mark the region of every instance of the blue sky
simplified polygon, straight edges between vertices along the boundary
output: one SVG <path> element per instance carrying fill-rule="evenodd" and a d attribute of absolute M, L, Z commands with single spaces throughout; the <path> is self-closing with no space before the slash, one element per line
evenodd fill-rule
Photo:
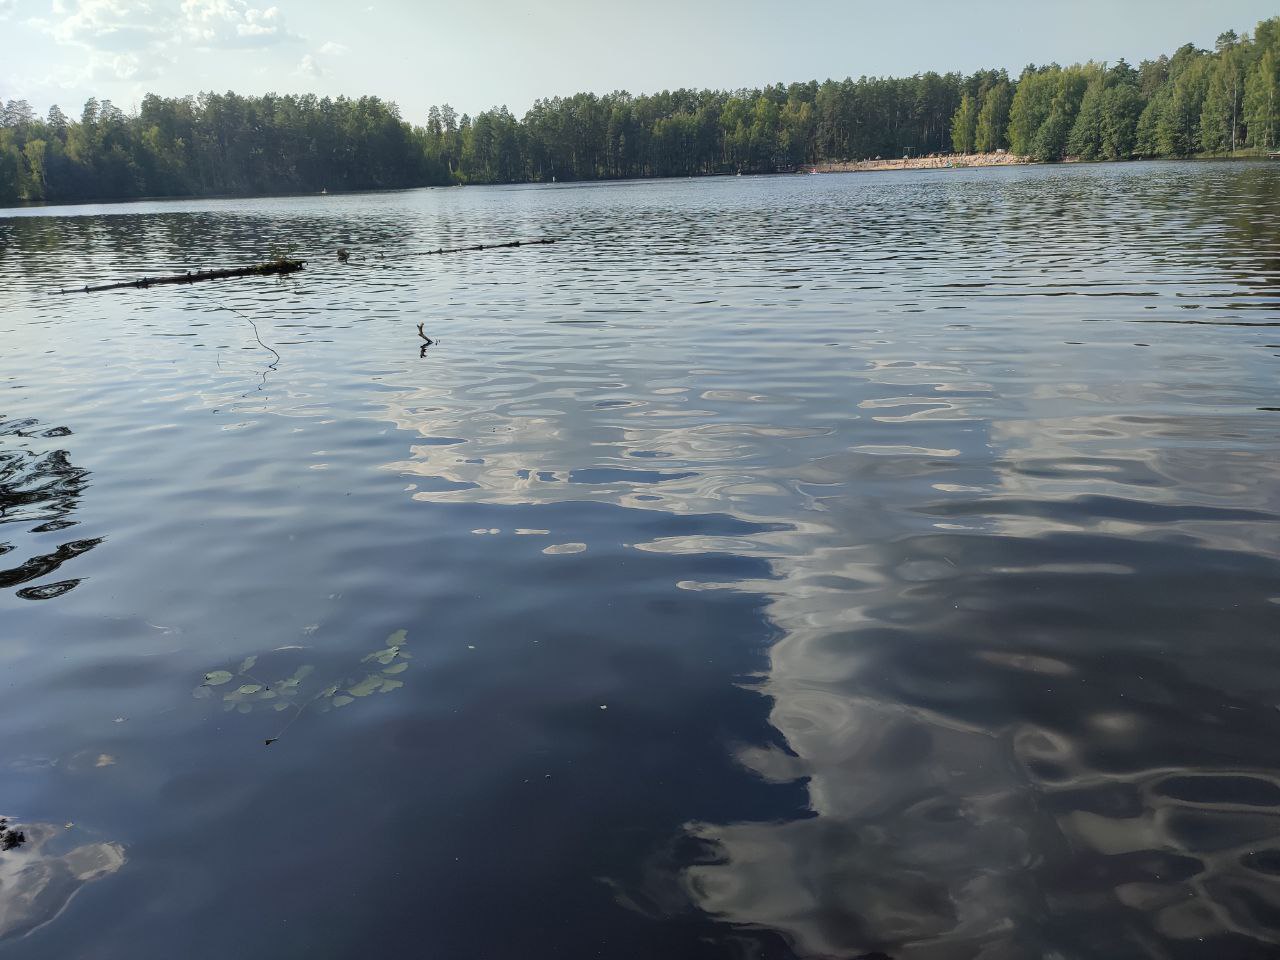
<path fill-rule="evenodd" d="M 1208 47 L 1224 29 L 1250 30 L 1258 20 L 1280 13 L 1276 0 L 1023 0 L 915 0 L 911 2 L 703 0 L 610 3 L 605 0 L 424 0 L 309 0 L 0 0 L 0 99 L 27 98 L 41 113 L 54 101 L 73 114 L 93 94 L 130 110 L 147 91 L 171 96 L 211 89 L 255 93 L 375 94 L 399 102 L 407 118 L 421 123 L 431 103 L 450 102 L 462 113 L 506 103 L 519 116 L 540 96 L 621 89 L 639 93 L 682 86 L 731 88 L 818 78 L 1008 67 L 1013 73 L 1029 62 L 1129 59 L 1133 63 L 1191 42 Z"/>

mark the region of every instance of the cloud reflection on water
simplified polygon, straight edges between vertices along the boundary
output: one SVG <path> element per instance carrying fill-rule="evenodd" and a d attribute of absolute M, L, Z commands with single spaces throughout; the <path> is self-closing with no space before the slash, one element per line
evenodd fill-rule
<path fill-rule="evenodd" d="M 1132 381 L 1113 341 L 1099 365 L 1094 347 L 1068 375 L 1042 344 L 998 343 L 1000 332 L 962 324 L 947 334 L 953 355 L 937 360 L 936 327 L 907 325 L 876 331 L 875 356 L 821 366 L 815 345 L 804 386 L 768 378 L 746 391 L 764 351 L 756 345 L 712 356 L 695 371 L 654 370 L 624 354 L 633 345 L 602 343 L 590 372 L 539 359 L 500 383 L 477 369 L 440 368 L 438 385 L 390 392 L 384 417 L 425 440 L 388 468 L 417 480 L 412 496 L 425 502 L 524 505 L 588 500 L 688 516 L 725 514 L 751 525 L 737 536 L 691 531 L 632 544 L 641 551 L 766 558 L 772 578 L 733 583 L 681 582 L 685 590 L 732 589 L 763 594 L 778 636 L 759 686 L 786 748 L 742 746 L 738 760 L 766 780 L 806 783 L 807 815 L 775 822 L 689 823 L 698 850 L 639 883 L 618 880 L 621 902 L 675 904 L 657 888 L 676 884 L 689 904 L 742 930 L 780 933 L 796 957 L 847 957 L 878 950 L 902 959 L 1183 955 L 1181 944 L 1248 953 L 1280 941 L 1279 853 L 1271 853 L 1280 804 L 1271 773 L 1255 769 L 1262 739 L 1280 734 L 1280 719 L 1259 679 L 1280 666 L 1257 642 L 1258 608 L 1278 570 L 1276 473 L 1262 419 L 1236 415 L 1255 387 L 1218 382 L 1212 397 L 1194 383 L 1214 358 L 1170 349 L 1143 381 Z M 846 412 L 837 417 L 822 407 L 838 395 Z M 758 403 L 772 403 L 767 420 L 750 418 Z M 1243 806 L 1237 797 L 1250 789 L 1263 800 Z M 590 465 L 596 482 L 570 482 Z"/>

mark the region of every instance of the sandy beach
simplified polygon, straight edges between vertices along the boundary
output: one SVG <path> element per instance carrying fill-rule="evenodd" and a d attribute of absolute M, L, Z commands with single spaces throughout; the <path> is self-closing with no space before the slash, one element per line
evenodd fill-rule
<path fill-rule="evenodd" d="M 801 168 L 801 172 L 820 173 L 867 172 L 889 170 L 934 169 L 1018 165 L 1033 163 L 1033 158 L 1001 152 L 967 154 L 936 154 L 920 157 L 900 159 L 878 159 L 855 161 L 833 161 L 807 165 Z"/>

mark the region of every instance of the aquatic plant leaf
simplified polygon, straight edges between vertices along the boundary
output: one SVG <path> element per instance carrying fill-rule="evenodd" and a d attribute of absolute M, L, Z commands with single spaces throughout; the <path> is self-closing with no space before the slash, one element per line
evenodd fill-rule
<path fill-rule="evenodd" d="M 376 691 L 382 683 L 381 678 L 375 675 L 371 675 L 353 686 L 348 688 L 346 692 L 354 697 L 361 697 L 366 696 Z"/>
<path fill-rule="evenodd" d="M 313 664 L 298 665 L 289 676 L 262 682 L 249 672 L 259 661 L 258 655 L 250 655 L 241 662 L 237 671 L 219 670 L 204 674 L 203 682 L 192 691 L 196 699 L 210 699 L 213 687 L 227 685 L 222 697 L 223 710 L 247 714 L 257 711 L 283 712 L 292 708 L 298 714 L 285 724 L 285 730 L 306 711 L 323 712 L 349 705 L 357 699 L 377 693 L 388 693 L 404 685 L 403 681 L 392 678 L 408 669 L 407 630 L 401 629 L 389 635 L 386 646 L 362 657 L 360 662 L 375 664 L 374 670 L 330 684 L 317 692 L 308 689 L 307 679 L 317 670 Z M 273 653 L 286 650 L 303 650 L 301 646 L 278 647 Z M 268 746 L 280 738 L 281 732 L 263 742 Z M 231 686 L 232 680 L 240 680 L 239 685 Z"/>

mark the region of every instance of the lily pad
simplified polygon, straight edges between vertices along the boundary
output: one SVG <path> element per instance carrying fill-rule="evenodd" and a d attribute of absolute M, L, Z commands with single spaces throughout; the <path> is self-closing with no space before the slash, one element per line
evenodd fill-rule
<path fill-rule="evenodd" d="M 266 740 L 267 744 L 273 743 L 297 720 L 309 712 L 324 712 L 336 707 L 343 707 L 375 693 L 388 693 L 404 685 L 403 680 L 393 679 L 408 668 L 407 630 L 402 629 L 389 634 L 384 647 L 363 655 L 360 662 L 371 665 L 353 675 L 338 674 L 338 680 L 318 690 L 308 681 L 316 668 L 310 664 L 298 665 L 290 675 L 275 680 L 274 669 L 280 661 L 276 655 L 285 651 L 306 649 L 299 646 L 280 647 L 271 652 L 262 670 L 273 670 L 270 674 L 260 671 L 263 681 L 249 671 L 257 665 L 259 657 L 254 654 L 243 659 L 236 671 L 218 670 L 204 674 L 202 683 L 192 692 L 197 699 L 210 699 L 213 687 L 225 686 L 221 705 L 225 711 L 246 714 L 256 711 L 292 713 L 276 735 Z M 231 687 L 232 680 L 240 682 Z"/>
<path fill-rule="evenodd" d="M 361 697 L 366 696 L 376 691 L 381 685 L 382 681 L 378 676 L 374 675 L 365 678 L 358 683 L 348 688 L 346 692 L 354 697 Z"/>

